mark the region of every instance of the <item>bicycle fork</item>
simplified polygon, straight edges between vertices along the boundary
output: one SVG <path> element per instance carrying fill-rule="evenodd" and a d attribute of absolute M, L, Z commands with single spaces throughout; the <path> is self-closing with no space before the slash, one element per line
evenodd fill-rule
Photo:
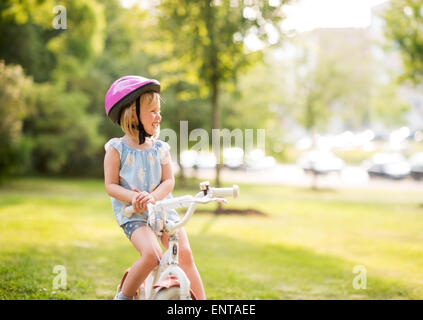
<path fill-rule="evenodd" d="M 159 278 L 157 283 L 159 283 L 167 278 L 172 276 L 177 278 L 179 282 L 180 292 L 180 300 L 191 300 L 190 287 L 190 282 L 182 268 L 179 267 L 178 262 L 179 261 L 178 256 L 179 252 L 178 239 L 176 235 L 171 235 L 169 238 L 169 247 L 162 259 L 163 265 L 162 262 L 159 271 Z"/>

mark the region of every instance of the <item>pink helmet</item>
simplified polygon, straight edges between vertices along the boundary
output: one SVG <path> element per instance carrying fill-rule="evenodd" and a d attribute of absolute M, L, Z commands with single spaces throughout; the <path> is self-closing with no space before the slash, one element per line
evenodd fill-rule
<path fill-rule="evenodd" d="M 149 91 L 154 91 L 160 93 L 160 85 L 159 81 L 138 76 L 125 76 L 118 79 L 111 85 L 106 94 L 105 99 L 105 110 L 108 117 L 115 123 L 119 124 L 121 111 L 139 98 L 142 93 Z"/>
<path fill-rule="evenodd" d="M 135 101 L 136 103 L 136 112 L 138 120 L 139 144 L 143 144 L 146 136 L 152 136 L 145 131 L 140 118 L 140 98 L 141 94 L 150 91 L 160 93 L 160 83 L 154 79 L 150 79 L 138 76 L 125 76 L 116 80 L 110 87 L 105 96 L 105 110 L 108 117 L 115 123 L 119 124 L 122 110 Z"/>

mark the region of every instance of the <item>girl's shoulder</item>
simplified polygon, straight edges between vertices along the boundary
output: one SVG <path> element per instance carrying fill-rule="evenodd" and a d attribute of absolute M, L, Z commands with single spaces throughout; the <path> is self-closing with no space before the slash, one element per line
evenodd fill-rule
<path fill-rule="evenodd" d="M 157 139 L 154 142 L 154 147 L 159 148 L 163 147 L 167 145 L 168 147 L 168 143 L 165 142 L 161 140 Z"/>
<path fill-rule="evenodd" d="M 166 164 L 169 160 L 169 150 L 171 149 L 168 143 L 165 142 L 161 140 L 156 140 L 154 145 L 155 147 L 158 151 L 158 153 L 161 164 Z"/>
<path fill-rule="evenodd" d="M 107 151 L 110 146 L 114 147 L 121 155 L 122 151 L 122 142 L 121 138 L 111 138 L 109 141 L 108 140 L 104 146 L 105 150 Z"/>
<path fill-rule="evenodd" d="M 168 143 L 158 139 L 156 140 L 155 140 L 154 144 L 154 148 L 155 148 L 163 152 L 171 150 L 170 149 L 170 147 Z"/>
<path fill-rule="evenodd" d="M 104 147 L 107 152 L 107 149 L 111 146 L 115 148 L 120 154 L 122 154 L 124 147 L 140 151 L 148 152 L 148 150 L 156 149 L 159 153 L 161 155 L 168 153 L 171 148 L 170 147 L 168 143 L 157 139 L 153 141 L 153 146 L 149 148 L 145 149 L 138 149 L 132 148 L 126 145 L 122 138 L 111 138 L 104 146 Z"/>

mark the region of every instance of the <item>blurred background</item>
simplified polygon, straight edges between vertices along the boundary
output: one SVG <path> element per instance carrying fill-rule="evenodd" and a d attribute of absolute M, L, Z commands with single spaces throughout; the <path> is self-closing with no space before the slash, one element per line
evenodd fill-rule
<path fill-rule="evenodd" d="M 216 185 L 240 184 L 242 197 L 232 207 L 245 215 L 225 217 L 211 214 L 213 208 L 193 220 L 191 229 L 210 298 L 401 298 L 422 298 L 423 262 L 421 203 L 423 166 L 423 0 L 300 0 L 296 1 L 270 0 L 77 0 L 57 1 L 5 0 L 0 3 L 0 206 L 2 255 L 0 298 L 110 298 L 121 270 L 132 261 L 135 252 L 125 251 L 124 264 L 118 262 L 101 271 L 104 280 L 97 282 L 95 274 L 109 255 L 131 249 L 114 224 L 108 197 L 103 188 L 104 145 L 110 138 L 124 135 L 104 114 L 104 95 L 111 83 L 123 75 L 133 74 L 158 79 L 162 85 L 162 130 L 168 128 L 179 134 L 180 121 L 188 121 L 190 131 L 200 127 L 210 133 L 213 128 L 265 130 L 265 148 L 224 148 L 221 160 L 212 153 L 192 150 L 197 140 L 188 141 L 188 149 L 173 148 L 172 159 L 177 180 L 175 195 L 195 192 L 199 181 L 207 179 Z M 69 290 L 50 290 L 51 261 L 62 263 L 60 257 L 66 260 L 67 266 L 94 265 L 93 270 L 74 271 Z M 351 269 L 360 263 L 379 276 L 366 292 L 351 288 Z M 262 264 L 241 267 L 245 260 L 255 261 L 250 252 L 243 252 L 243 240 L 256 243 L 255 253 L 268 252 Z M 34 280 L 17 276 L 13 270 L 29 273 Z M 216 255 L 225 263 L 212 265 Z M 226 248 L 226 236 L 236 249 Z M 112 248 L 106 237 L 119 244 Z M 230 273 L 233 265 L 241 275 Z M 76 221 L 68 217 L 77 210 Z M 265 268 L 267 276 L 255 271 Z M 282 270 L 286 271 L 284 278 L 278 278 Z M 326 270 L 315 268 L 326 264 Z"/>
<path fill-rule="evenodd" d="M 414 187 L 423 173 L 423 98 L 421 88 L 421 4 L 417 1 L 217 1 L 192 3 L 177 1 L 64 1 L 66 30 L 53 25 L 61 12 L 52 10 L 58 3 L 51 1 L 3 1 L 1 5 L 1 81 L 2 135 L 0 176 L 4 182 L 8 177 L 19 175 L 46 175 L 102 177 L 102 167 L 98 165 L 103 160 L 105 140 L 123 133 L 105 117 L 103 109 L 104 95 L 111 83 L 124 74 L 138 74 L 162 81 L 164 99 L 162 128 L 169 128 L 179 133 L 181 120 L 188 120 L 190 130 L 202 128 L 210 132 L 212 128 L 266 129 L 265 147 L 247 154 L 235 148 L 225 150 L 223 158 L 216 162 L 215 155 L 177 148 L 173 152 L 175 169 L 182 178 L 187 174 L 218 178 L 213 170 L 220 161 L 223 178 L 256 180 L 253 170 L 265 170 L 259 175 L 273 183 L 306 185 L 314 181 L 313 174 L 319 175 L 321 183 L 337 183 L 330 175 L 335 172 L 341 180 L 340 185 L 367 185 L 377 178 L 386 178 L 385 185 L 391 180 L 408 180 Z"/>

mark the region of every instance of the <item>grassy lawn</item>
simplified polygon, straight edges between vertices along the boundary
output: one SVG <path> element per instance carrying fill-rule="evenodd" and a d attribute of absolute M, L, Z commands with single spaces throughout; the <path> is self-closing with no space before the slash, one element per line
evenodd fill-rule
<path fill-rule="evenodd" d="M 241 185 L 241 197 L 230 201 L 225 207 L 240 209 L 253 208 L 265 212 L 267 216 L 214 215 L 202 212 L 195 215 L 186 227 L 197 264 L 209 299 L 423 299 L 423 202 L 419 193 L 358 190 L 326 190 L 314 191 L 299 188 Z M 100 180 L 78 180 L 27 178 L 16 180 L 0 188 L 0 299 L 111 299 L 124 270 L 131 265 L 138 255 L 115 222 L 110 201 Z M 64 265 L 67 276 L 67 290 L 52 290 L 55 265 Z M 367 269 L 367 289 L 354 289 L 352 284 L 355 276 L 352 269 L 359 264 Z M 197 193 L 197 185 L 193 183 L 191 188 L 181 189 L 177 186 L 173 196 Z M 206 209 L 214 208 L 207 204 Z"/>

